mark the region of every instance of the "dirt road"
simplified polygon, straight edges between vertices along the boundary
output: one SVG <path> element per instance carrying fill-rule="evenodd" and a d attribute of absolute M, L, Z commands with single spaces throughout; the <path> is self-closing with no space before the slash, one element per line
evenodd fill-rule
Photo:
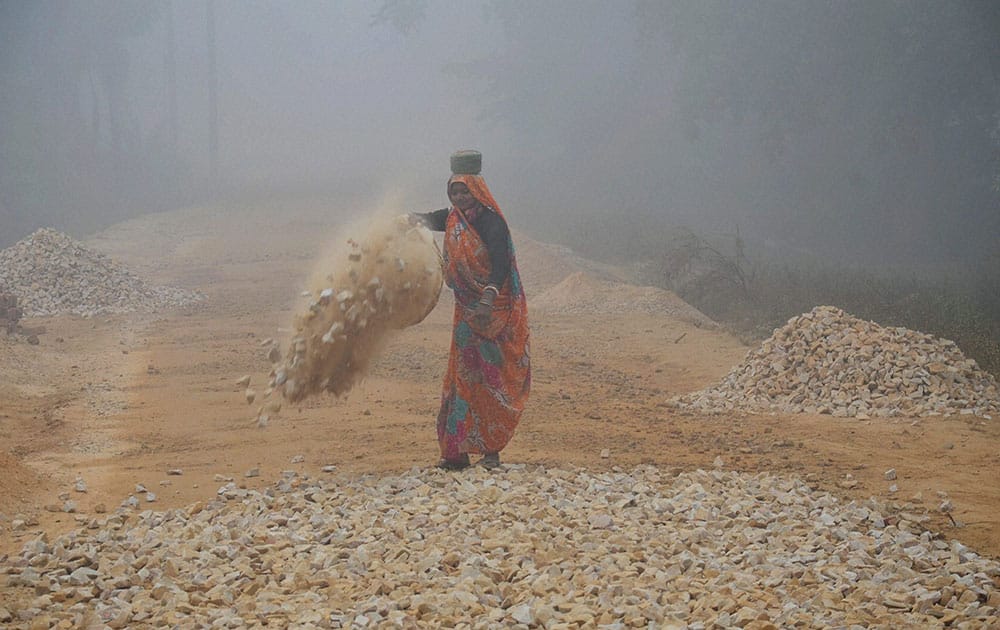
<path fill-rule="evenodd" d="M 446 294 L 428 319 L 394 338 L 367 381 L 345 399 L 319 398 L 286 410 L 260 430 L 235 381 L 247 373 L 262 390 L 269 367 L 259 342 L 282 335 L 292 319 L 291 305 L 318 254 L 333 236 L 336 221 L 321 213 L 262 207 L 186 211 L 148 217 L 119 225 L 86 242 L 153 281 L 200 290 L 209 297 L 203 305 L 176 312 L 84 319 L 64 317 L 24 321 L 40 333 L 38 346 L 0 336 L 0 553 L 12 553 L 42 530 L 55 535 L 89 521 L 101 506 L 112 512 L 131 493 L 151 509 L 167 509 L 210 497 L 230 477 L 249 488 L 268 485 L 285 469 L 316 471 L 323 466 L 373 473 L 433 465 L 437 458 L 434 423 L 449 337 L 451 300 Z M 897 505 L 946 538 L 955 538 L 988 556 L 1000 556 L 1000 421 L 970 417 L 860 420 L 806 415 L 702 416 L 679 413 L 666 405 L 671 396 L 711 385 L 741 360 L 748 349 L 727 333 L 661 315 L 630 312 L 625 305 L 611 313 L 560 313 L 551 308 L 532 313 L 533 393 L 517 435 L 502 457 L 508 461 L 605 468 L 650 463 L 678 471 L 722 465 L 740 471 L 785 471 L 848 500 L 872 497 Z M 529 299 L 580 267 L 578 259 L 559 261 L 560 250 L 529 243 L 520 262 Z M 937 508 L 947 497 L 953 503 L 955 523 Z M 135 491 L 139 483 L 157 495 L 154 503 Z M 76 503 L 76 512 L 63 512 L 67 500 Z M 896 469 L 895 481 L 883 478 L 887 469 Z M 13 532 L 14 517 L 28 522 Z M 82 478 L 87 492 L 73 489 Z"/>

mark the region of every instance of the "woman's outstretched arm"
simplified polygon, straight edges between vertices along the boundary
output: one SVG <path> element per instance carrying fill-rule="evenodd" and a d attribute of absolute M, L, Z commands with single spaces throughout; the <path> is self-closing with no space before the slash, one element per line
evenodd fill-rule
<path fill-rule="evenodd" d="M 449 209 L 446 208 L 426 213 L 411 213 L 408 215 L 411 221 L 422 224 L 432 231 L 444 231 L 446 226 Z"/>

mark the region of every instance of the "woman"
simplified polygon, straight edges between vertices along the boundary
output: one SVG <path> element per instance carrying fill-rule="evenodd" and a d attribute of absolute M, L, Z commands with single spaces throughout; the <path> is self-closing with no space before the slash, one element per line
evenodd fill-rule
<path fill-rule="evenodd" d="M 508 227 L 499 207 L 476 168 L 474 173 L 457 173 L 448 180 L 448 193 L 452 208 L 410 215 L 434 231 L 444 231 L 445 282 L 454 291 L 455 301 L 452 338 L 447 371 L 444 379 L 441 407 L 437 421 L 437 433 L 442 457 L 438 467 L 458 471 L 470 465 L 469 454 L 483 454 L 480 464 L 490 469 L 500 465 L 499 453 L 509 442 L 520 419 L 530 388 L 530 362 L 527 308 Z"/>

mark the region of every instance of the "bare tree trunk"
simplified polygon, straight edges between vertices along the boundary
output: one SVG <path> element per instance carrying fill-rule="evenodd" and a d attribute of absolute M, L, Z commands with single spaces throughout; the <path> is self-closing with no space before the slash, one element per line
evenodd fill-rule
<path fill-rule="evenodd" d="M 92 109 L 91 116 L 91 136 L 90 155 L 91 159 L 96 159 L 99 152 L 101 134 L 100 121 L 100 98 L 95 78 L 95 71 L 92 64 L 87 70 L 90 92 Z"/>
<path fill-rule="evenodd" d="M 122 95 L 119 87 L 120 79 L 113 68 L 106 65 L 102 69 L 104 89 L 107 101 L 108 111 L 109 148 L 113 163 L 116 168 L 121 165 L 123 152 L 121 121 L 122 109 Z M 104 59 L 105 65 L 116 61 Z"/>
<path fill-rule="evenodd" d="M 207 22 L 208 70 L 209 120 L 209 142 L 211 185 L 214 187 L 218 185 L 219 165 L 218 114 L 217 93 L 217 84 L 215 14 L 215 0 L 207 0 L 206 14 Z"/>
<path fill-rule="evenodd" d="M 168 114 L 169 136 L 169 147 L 172 171 L 176 172 L 178 153 L 178 133 L 177 73 L 176 60 L 176 43 L 173 4 L 173 0 L 167 0 L 165 9 L 166 27 L 166 60 Z"/>

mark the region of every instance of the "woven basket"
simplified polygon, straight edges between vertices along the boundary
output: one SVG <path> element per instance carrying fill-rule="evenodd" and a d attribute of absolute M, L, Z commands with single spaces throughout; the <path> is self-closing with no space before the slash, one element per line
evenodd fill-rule
<path fill-rule="evenodd" d="M 471 150 L 461 150 L 452 154 L 450 160 L 452 174 L 469 174 L 476 175 L 480 174 L 482 165 L 482 155 L 479 151 Z"/>

